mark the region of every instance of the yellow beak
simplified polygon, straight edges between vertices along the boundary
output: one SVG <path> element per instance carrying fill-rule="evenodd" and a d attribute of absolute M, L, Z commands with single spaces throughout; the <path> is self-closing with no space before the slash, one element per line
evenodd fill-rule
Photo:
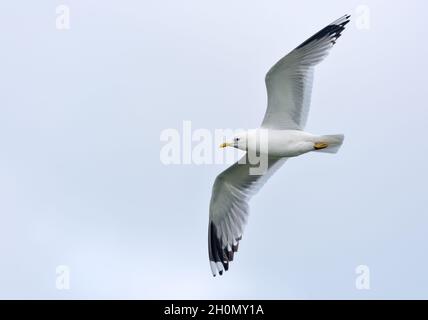
<path fill-rule="evenodd" d="M 220 148 L 224 148 L 230 146 L 228 147 L 234 146 L 230 143 L 222 143 L 220 146 Z"/>

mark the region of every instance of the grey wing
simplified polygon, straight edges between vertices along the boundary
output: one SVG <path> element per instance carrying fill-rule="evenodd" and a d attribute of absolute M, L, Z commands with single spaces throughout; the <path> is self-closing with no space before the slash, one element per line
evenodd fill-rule
<path fill-rule="evenodd" d="M 210 205 L 208 236 L 208 247 L 210 264 L 212 272 L 214 276 L 218 273 L 221 275 L 223 271 L 228 270 L 229 264 L 238 248 L 238 244 L 241 239 L 244 227 L 247 221 L 249 210 L 248 202 L 252 195 L 256 193 L 269 178 L 286 160 L 286 158 L 269 158 L 269 165 L 267 171 L 262 175 L 251 175 L 249 172 L 250 166 L 246 160 L 246 164 L 240 164 L 242 159 L 218 175 L 213 185 L 212 194 Z"/>
<path fill-rule="evenodd" d="M 327 55 L 340 36 L 349 20 L 350 16 L 346 15 L 333 22 L 308 39 L 295 49 L 276 63 L 267 73 L 265 79 L 268 97 L 268 104 L 262 127 L 273 129 L 287 129 L 302 130 L 305 126 L 309 110 L 314 70 L 314 66 L 323 60 Z"/>

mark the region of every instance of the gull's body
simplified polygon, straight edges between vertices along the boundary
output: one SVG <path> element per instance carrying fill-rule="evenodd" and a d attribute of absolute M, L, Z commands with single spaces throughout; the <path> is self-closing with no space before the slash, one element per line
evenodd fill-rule
<path fill-rule="evenodd" d="M 315 66 L 325 58 L 349 21 L 350 16 L 345 16 L 330 24 L 303 43 L 275 64 L 268 72 L 265 79 L 268 96 L 268 106 L 261 127 L 235 136 L 232 142 L 224 143 L 222 147 L 231 146 L 248 152 L 243 161 L 239 161 L 218 175 L 214 183 L 211 198 L 208 237 L 208 248 L 211 267 L 214 276 L 228 270 L 229 264 L 238 248 L 238 244 L 242 237 L 243 229 L 247 221 L 249 210 L 248 201 L 280 166 L 289 158 L 294 157 L 313 151 L 332 153 L 336 153 L 342 144 L 344 135 L 315 135 L 304 131 L 309 109 L 314 70 Z M 258 153 L 266 155 L 268 164 L 266 170 L 260 174 L 251 173 L 252 166 L 251 155 Z"/>
<path fill-rule="evenodd" d="M 339 147 L 343 140 L 343 135 L 323 136 L 313 135 L 313 134 L 300 130 L 283 130 L 259 128 L 247 131 L 239 137 L 242 147 L 238 144 L 237 148 L 241 149 L 253 154 L 263 151 L 258 147 L 261 139 L 265 134 L 267 141 L 267 151 L 269 157 L 295 157 L 311 151 L 316 151 L 333 153 L 338 150 L 333 149 L 333 144 Z M 321 143 L 321 142 L 328 143 L 330 148 L 314 150 L 314 144 Z"/>

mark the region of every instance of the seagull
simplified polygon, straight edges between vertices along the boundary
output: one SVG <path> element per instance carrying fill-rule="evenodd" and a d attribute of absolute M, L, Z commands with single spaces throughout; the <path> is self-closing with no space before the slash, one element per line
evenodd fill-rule
<path fill-rule="evenodd" d="M 350 15 L 345 15 L 324 28 L 305 41 L 276 63 L 267 73 L 265 77 L 268 98 L 267 109 L 260 128 L 249 130 L 235 135 L 232 141 L 221 144 L 220 148 L 231 147 L 246 151 L 243 158 L 218 175 L 213 185 L 209 209 L 208 246 L 210 265 L 213 276 L 220 275 L 229 269 L 229 265 L 238 249 L 239 242 L 242 238 L 243 230 L 249 215 L 249 200 L 282 165 L 288 158 L 295 157 L 313 151 L 332 153 L 336 153 L 342 144 L 345 136 L 341 134 L 331 135 L 314 135 L 304 131 L 309 109 L 314 71 L 314 67 L 324 59 L 341 35 L 350 20 Z M 267 159 L 266 170 L 261 174 L 252 174 L 251 169 L 254 165 L 249 159 L 249 153 L 263 152 Z M 267 133 L 265 141 L 267 148 L 262 150 L 261 137 L 263 132 Z"/>

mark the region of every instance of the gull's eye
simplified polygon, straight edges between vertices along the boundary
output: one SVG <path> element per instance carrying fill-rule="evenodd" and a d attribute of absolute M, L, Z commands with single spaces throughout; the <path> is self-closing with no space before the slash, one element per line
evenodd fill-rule
<path fill-rule="evenodd" d="M 233 139 L 237 142 L 241 139 L 238 138 Z"/>

